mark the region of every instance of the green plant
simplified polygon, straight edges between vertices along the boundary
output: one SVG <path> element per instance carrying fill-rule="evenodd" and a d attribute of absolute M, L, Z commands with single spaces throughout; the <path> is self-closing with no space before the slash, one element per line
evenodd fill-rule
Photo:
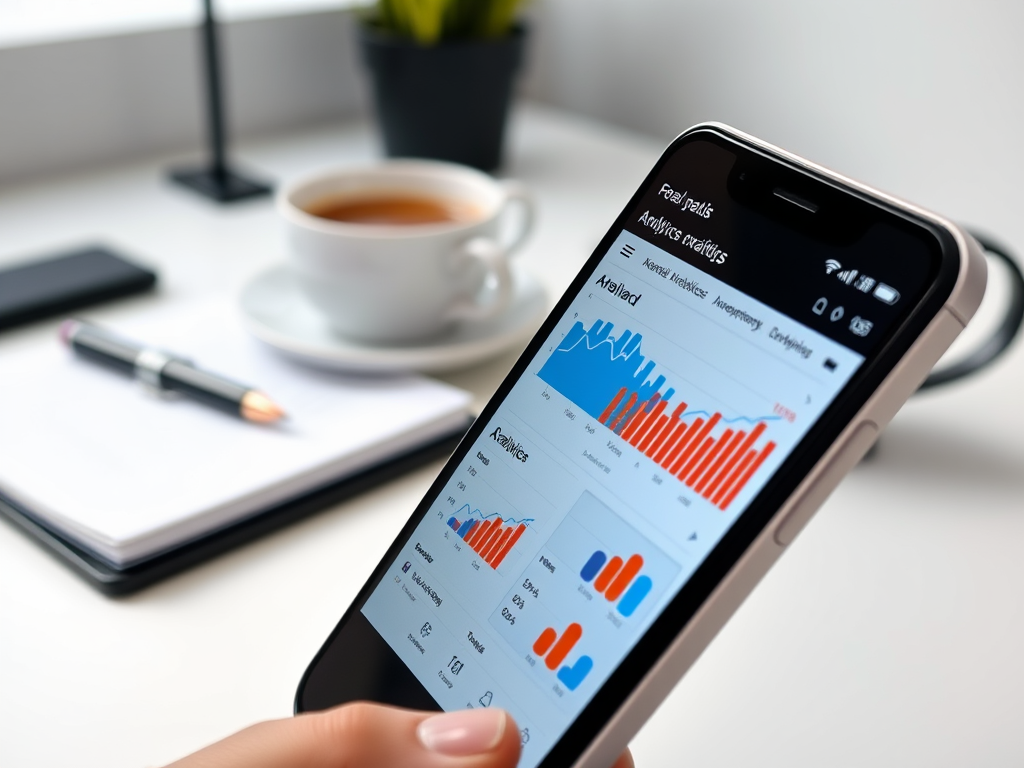
<path fill-rule="evenodd" d="M 506 36 L 515 24 L 516 14 L 526 0 L 377 0 L 369 12 L 368 21 L 381 30 L 403 37 L 409 38 L 424 46 L 434 45 L 442 40 L 459 39 L 494 38 Z"/>

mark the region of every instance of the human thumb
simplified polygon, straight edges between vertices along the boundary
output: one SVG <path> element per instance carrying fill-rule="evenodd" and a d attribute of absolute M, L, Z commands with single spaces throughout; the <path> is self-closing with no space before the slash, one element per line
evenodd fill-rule
<path fill-rule="evenodd" d="M 366 703 L 356 703 L 321 712 L 257 724 L 175 763 L 172 768 L 381 768 L 393 766 L 415 768 L 515 768 L 520 752 L 520 735 L 512 717 L 501 709 L 473 709 L 437 714 L 406 710 Z"/>

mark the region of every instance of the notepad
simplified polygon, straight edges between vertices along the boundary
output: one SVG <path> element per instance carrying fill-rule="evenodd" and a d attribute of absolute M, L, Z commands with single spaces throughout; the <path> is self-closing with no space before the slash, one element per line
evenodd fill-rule
<path fill-rule="evenodd" d="M 51 344 L 0 355 L 0 491 L 32 518 L 117 568 L 127 568 L 179 546 L 456 431 L 467 422 L 470 395 L 463 390 L 419 376 L 379 377 L 353 376 L 303 367 L 284 359 L 245 333 L 232 305 L 220 302 L 189 307 L 166 307 L 109 327 L 116 333 L 189 358 L 197 365 L 265 392 L 288 412 L 288 420 L 271 426 L 249 423 L 183 398 L 167 399 L 145 391 L 137 382 L 74 355 L 55 335 Z"/>

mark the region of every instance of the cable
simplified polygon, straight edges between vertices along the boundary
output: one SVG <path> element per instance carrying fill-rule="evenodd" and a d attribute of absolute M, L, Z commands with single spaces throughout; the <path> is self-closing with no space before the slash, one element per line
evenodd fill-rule
<path fill-rule="evenodd" d="M 988 366 L 1008 349 L 1024 322 L 1024 274 L 1006 247 L 988 236 L 969 229 L 968 233 L 976 240 L 987 253 L 1002 260 L 1008 268 L 1011 279 L 1009 305 L 999 326 L 991 336 L 976 350 L 960 361 L 931 372 L 918 391 L 950 383 L 972 374 Z"/>

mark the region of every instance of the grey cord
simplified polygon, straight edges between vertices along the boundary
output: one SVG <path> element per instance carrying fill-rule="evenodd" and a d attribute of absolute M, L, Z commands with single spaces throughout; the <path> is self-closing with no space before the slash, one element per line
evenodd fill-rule
<path fill-rule="evenodd" d="M 917 391 L 950 383 L 972 374 L 988 366 L 1007 350 L 1018 333 L 1024 321 L 1024 274 L 1006 247 L 990 237 L 968 228 L 968 232 L 987 253 L 1003 261 L 1008 268 L 1011 279 L 1011 289 L 1009 303 L 1001 323 L 992 335 L 977 349 L 960 361 L 932 371 Z"/>

